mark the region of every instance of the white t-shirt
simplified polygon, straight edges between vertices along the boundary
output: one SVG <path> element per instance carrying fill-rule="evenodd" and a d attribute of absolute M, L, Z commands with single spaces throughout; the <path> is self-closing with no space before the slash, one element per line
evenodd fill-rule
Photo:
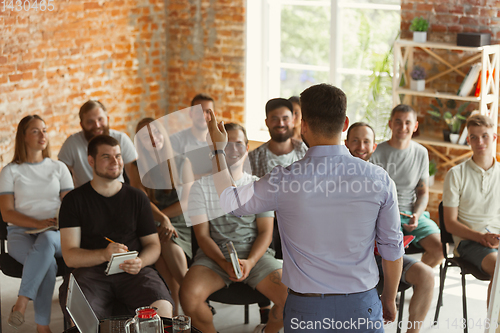
<path fill-rule="evenodd" d="M 88 161 L 88 153 L 87 155 L 88 142 L 85 137 L 83 131 L 80 131 L 67 138 L 62 147 L 57 158 L 73 169 L 73 176 L 75 188 L 84 184 L 93 179 L 93 171 Z M 110 129 L 109 135 L 114 138 L 117 139 L 121 147 L 121 153 L 124 164 L 130 163 L 136 160 L 138 155 L 130 138 L 124 133 Z M 124 182 L 123 176 L 121 174 L 118 180 Z"/>
<path fill-rule="evenodd" d="M 500 233 L 500 185 L 500 165 L 496 160 L 492 167 L 485 171 L 480 167 L 471 159 L 470 159 L 450 169 L 446 175 L 443 190 L 443 207 L 458 207 L 458 221 L 464 224 L 475 231 L 482 232 L 487 232 L 486 228 L 494 233 Z M 462 239 L 457 236 L 453 236 L 456 247 Z"/>
<path fill-rule="evenodd" d="M 206 141 L 198 141 L 191 131 L 191 127 L 178 132 L 170 136 L 171 145 L 175 152 L 182 154 L 190 160 L 194 174 L 197 175 L 211 174 L 212 170 L 212 163 L 209 157 L 210 149 Z"/>
<path fill-rule="evenodd" d="M 29 163 L 15 164 L 17 163 L 11 163 L 4 167 L 0 173 L 0 195 L 9 194 L 14 195 L 14 202 L 15 210 L 27 216 L 38 219 L 54 218 L 61 204 L 60 195 L 61 192 L 68 191 L 73 189 L 73 184 L 69 170 L 62 162 L 53 160 L 49 158 L 46 158 L 41 162 L 33 164 Z"/>

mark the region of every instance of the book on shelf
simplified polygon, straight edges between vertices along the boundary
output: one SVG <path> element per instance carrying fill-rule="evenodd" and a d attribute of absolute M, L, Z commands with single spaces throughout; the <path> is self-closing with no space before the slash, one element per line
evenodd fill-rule
<path fill-rule="evenodd" d="M 459 96 L 465 97 L 470 95 L 471 92 L 474 87 L 474 85 L 478 79 L 480 71 L 482 66 L 481 63 L 476 63 L 471 66 L 471 67 L 469 71 L 462 82 L 458 91 L 457 94 Z"/>
<path fill-rule="evenodd" d="M 479 97 L 480 96 L 481 88 L 481 75 L 482 73 L 480 72 L 478 79 L 476 88 L 475 93 L 475 97 Z M 487 83 L 489 76 L 489 71 L 486 71 L 486 80 L 485 80 Z M 495 75 L 495 68 L 493 71 L 493 75 Z"/>

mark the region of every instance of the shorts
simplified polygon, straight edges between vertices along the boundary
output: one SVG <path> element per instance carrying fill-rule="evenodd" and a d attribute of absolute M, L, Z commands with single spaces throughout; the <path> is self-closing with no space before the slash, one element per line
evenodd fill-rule
<path fill-rule="evenodd" d="M 457 251 L 460 257 L 476 266 L 480 271 L 486 274 L 483 270 L 481 266 L 482 262 L 487 255 L 494 252 L 498 252 L 498 249 L 494 249 L 486 247 L 474 241 L 470 240 L 463 240 L 458 244 Z"/>
<path fill-rule="evenodd" d="M 92 267 L 78 268 L 72 272 L 89 303 L 99 320 L 114 316 L 113 309 L 114 304 L 121 303 L 128 314 L 133 315 L 137 308 L 150 305 L 156 301 L 161 300 L 166 300 L 172 304 L 174 303 L 167 286 L 156 270 L 151 267 L 144 267 L 137 275 L 133 275 L 126 273 L 122 273 L 106 276 L 104 272 L 105 269 L 102 265 Z M 60 289 L 63 288 L 64 282 Z"/>
<path fill-rule="evenodd" d="M 411 284 L 406 281 L 406 274 L 409 269 L 416 263 L 419 261 L 407 255 L 403 255 L 403 264 L 401 277 L 400 281 L 400 285 L 403 284 Z M 381 256 L 377 255 L 376 257 L 377 265 L 379 270 L 379 274 L 380 280 L 379 284 L 382 289 L 383 285 L 383 277 L 382 260 Z"/>
<path fill-rule="evenodd" d="M 401 223 L 401 230 L 404 235 L 411 235 L 416 236 L 412 244 L 418 248 L 422 248 L 418 242 L 423 239 L 432 234 L 440 234 L 440 229 L 434 221 L 430 219 L 430 215 L 428 211 L 425 211 L 419 218 L 417 228 L 411 232 L 407 232 L 402 225 L 404 224 L 408 224 L 410 218 L 402 215 L 400 215 Z M 401 212 L 410 215 L 413 213 L 410 211 L 403 211 Z"/>
<path fill-rule="evenodd" d="M 280 262 L 272 255 L 273 251 L 268 249 L 252 269 L 246 279 L 242 281 L 254 289 L 265 278 L 270 274 L 275 271 L 282 268 L 282 263 Z M 199 265 L 207 267 L 219 275 L 224 281 L 227 287 L 235 281 L 230 280 L 228 274 L 217 263 L 203 253 L 202 249 L 198 249 L 192 265 L 193 266 Z"/>

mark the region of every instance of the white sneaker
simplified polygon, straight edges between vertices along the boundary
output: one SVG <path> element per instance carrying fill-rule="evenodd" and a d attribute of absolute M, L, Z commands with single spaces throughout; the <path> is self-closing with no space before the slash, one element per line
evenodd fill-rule
<path fill-rule="evenodd" d="M 256 326 L 253 332 L 254 333 L 264 333 L 266 325 L 267 324 L 260 324 Z"/>

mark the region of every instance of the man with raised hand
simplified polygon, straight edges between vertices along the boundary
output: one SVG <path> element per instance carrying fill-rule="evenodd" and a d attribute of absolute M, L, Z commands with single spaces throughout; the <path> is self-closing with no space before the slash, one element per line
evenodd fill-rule
<path fill-rule="evenodd" d="M 283 326 L 283 307 L 287 296 L 286 287 L 281 281 L 282 265 L 274 256 L 274 252 L 269 247 L 272 237 L 274 212 L 267 212 L 239 217 L 223 212 L 219 204 L 219 200 L 212 176 L 205 176 L 193 184 L 189 199 L 189 214 L 199 246 L 192 265 L 183 281 L 180 294 L 183 310 L 191 317 L 195 326 L 206 333 L 215 332 L 212 315 L 205 301 L 211 294 L 233 282 L 243 282 L 256 289 L 274 302 L 267 324 L 258 325 L 254 332 L 278 332 Z M 243 171 L 243 165 L 248 153 L 249 148 L 245 130 L 241 125 L 230 123 L 224 126 L 228 134 L 228 142 L 224 149 L 215 153 L 223 155 L 237 184 L 244 185 L 258 178 Z M 239 279 L 235 274 L 226 245 L 229 241 L 233 242 L 240 261 L 242 275 Z"/>
<path fill-rule="evenodd" d="M 392 109 L 389 125 L 393 136 L 387 141 L 380 143 L 371 157 L 371 162 L 385 169 L 396 184 L 402 230 L 404 234 L 416 236 L 412 244 L 425 250 L 422 256 L 421 261 L 433 268 L 443 261 L 442 247 L 440 239 L 440 230 L 436 223 L 430 219 L 429 212 L 425 211 L 429 198 L 429 189 L 428 185 L 429 173 L 429 159 L 427 149 L 421 145 L 412 140 L 412 136 L 418 127 L 417 114 L 414 109 L 407 105 L 401 104 Z"/>
<path fill-rule="evenodd" d="M 222 209 L 239 216 L 274 210 L 277 216 L 282 238 L 284 260 L 282 281 L 289 289 L 284 312 L 284 322 L 285 332 L 326 332 L 336 328 L 351 332 L 383 332 L 383 318 L 387 321 L 394 321 L 397 314 L 395 300 L 402 267 L 403 244 L 400 229 L 395 186 L 387 173 L 381 168 L 352 156 L 346 148 L 341 145 L 341 134 L 349 127 L 346 115 L 346 96 L 339 88 L 326 84 L 318 84 L 307 89 L 301 93 L 302 116 L 301 133 L 309 149 L 304 158 L 287 167 L 278 166 L 258 181 L 242 186 L 236 186 L 227 168 L 225 159 L 217 152 L 223 149 L 227 142 L 227 133 L 212 114 L 209 126 L 215 157 L 212 161 L 214 178 Z M 374 253 L 375 241 L 383 259 L 384 289 L 380 299 L 375 288 L 379 280 Z"/>
<path fill-rule="evenodd" d="M 106 108 L 102 103 L 96 100 L 89 100 L 81 106 L 79 113 L 81 131 L 72 135 L 66 139 L 58 155 L 58 159 L 65 163 L 72 173 L 75 187 L 76 188 L 91 180 L 93 175 L 93 171 L 88 162 L 87 157 L 87 147 L 90 140 L 94 137 L 102 134 L 111 136 L 118 140 L 122 149 L 122 158 L 125 164 L 124 166 L 125 172 L 129 175 L 133 172 L 132 164 L 137 158 L 137 153 L 131 140 L 125 133 L 110 129 L 108 122 L 109 118 L 106 113 Z M 122 173 L 118 178 L 119 181 L 124 182 Z"/>
<path fill-rule="evenodd" d="M 155 269 L 151 267 L 160 256 L 160 243 L 152 215 L 149 200 L 143 192 L 119 181 L 118 178 L 122 172 L 123 164 L 119 142 L 111 136 L 99 135 L 90 140 L 88 148 L 88 162 L 93 170 L 93 177 L 91 181 L 84 184 L 66 195 L 60 208 L 59 219 L 62 255 L 68 267 L 74 268 L 73 273 L 89 303 L 99 319 L 109 318 L 112 314 L 114 301 L 118 301 L 124 304 L 129 314 L 133 315 L 136 308 L 147 306 L 157 307 L 159 316 L 171 317 L 173 301 L 165 284 Z M 138 258 L 124 261 L 119 267 L 125 272 L 107 276 L 105 272 L 107 263 L 113 253 L 123 253 L 129 251 L 139 251 Z M 67 278 L 60 289 L 60 302 L 65 313 Z"/>
<path fill-rule="evenodd" d="M 198 179 L 203 176 L 211 173 L 211 163 L 208 157 L 210 151 L 207 144 L 206 139 L 208 131 L 207 126 L 207 122 L 209 115 L 208 110 L 214 110 L 214 99 L 210 96 L 206 94 L 198 94 L 191 100 L 191 108 L 189 112 L 189 116 L 192 122 L 192 126 L 186 129 L 180 131 L 170 136 L 172 148 L 179 154 L 185 154 L 191 162 L 195 178 Z M 202 111 L 201 113 L 197 108 L 192 107 L 200 104 Z"/>
<path fill-rule="evenodd" d="M 434 286 L 434 272 L 429 266 L 406 255 L 403 255 L 403 262 L 402 273 L 400 283 L 406 283 L 413 286 L 413 295 L 410 301 L 408 322 L 410 323 L 407 327 L 407 332 L 419 332 L 422 327 L 431 304 Z M 362 122 L 358 122 L 351 125 L 347 133 L 347 137 L 345 144 L 352 155 L 366 161 L 371 157 L 377 146 L 375 142 L 375 133 L 373 129 L 369 124 Z M 381 265 L 381 256 L 376 256 L 377 263 L 379 266 L 379 274 L 383 279 L 383 273 Z"/>
<path fill-rule="evenodd" d="M 468 118 L 466 125 L 468 132 L 467 141 L 472 149 L 473 155 L 470 159 L 450 169 L 446 176 L 443 189 L 443 204 L 444 222 L 448 231 L 453 235 L 455 246 L 455 254 L 472 263 L 479 269 L 491 276 L 491 280 L 488 287 L 487 304 L 489 305 L 490 295 L 497 257 L 500 233 L 500 183 L 500 166 L 493 154 L 494 148 L 497 143 L 496 127 L 491 119 L 483 115 L 473 115 Z"/>

